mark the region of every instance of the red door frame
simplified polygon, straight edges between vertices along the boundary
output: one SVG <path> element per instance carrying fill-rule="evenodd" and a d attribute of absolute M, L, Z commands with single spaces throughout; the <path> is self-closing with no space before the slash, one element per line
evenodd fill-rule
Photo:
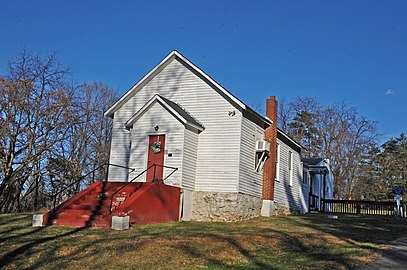
<path fill-rule="evenodd" d="M 162 180 L 163 176 L 164 157 L 165 147 L 165 134 L 160 134 L 158 135 L 149 135 L 148 138 L 147 164 L 147 168 L 152 167 L 147 171 L 146 182 L 151 182 L 155 179 Z M 159 144 L 161 144 L 161 148 L 159 152 L 158 150 Z M 153 144 L 157 144 L 155 148 Z M 154 164 L 159 166 L 153 166 Z"/>

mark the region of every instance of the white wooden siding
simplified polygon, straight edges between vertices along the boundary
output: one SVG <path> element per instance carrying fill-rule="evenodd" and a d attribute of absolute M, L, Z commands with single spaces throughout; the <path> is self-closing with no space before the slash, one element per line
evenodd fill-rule
<path fill-rule="evenodd" d="M 280 171 L 279 180 L 275 182 L 275 202 L 283 206 L 288 207 L 294 210 L 301 210 L 301 204 L 302 196 L 301 184 L 302 178 L 301 163 L 300 154 L 278 139 L 277 141 L 280 145 Z M 289 152 L 291 151 L 293 155 L 293 177 L 292 186 L 290 186 L 289 175 Z"/>
<path fill-rule="evenodd" d="M 302 183 L 301 193 L 300 196 L 301 200 L 300 200 L 303 214 L 304 213 L 307 213 L 309 210 L 308 206 L 309 202 L 310 180 L 310 176 L 308 168 L 305 168 L 304 166 L 304 170 L 307 175 L 308 179 L 306 183 Z M 303 179 L 302 180 L 303 182 Z"/>
<path fill-rule="evenodd" d="M 147 168 L 148 154 L 148 146 L 149 135 L 161 134 L 165 134 L 164 165 L 179 168 L 165 183 L 176 186 L 180 186 L 181 182 L 183 150 L 184 125 L 181 123 L 164 108 L 161 104 L 157 102 L 143 115 L 133 124 L 132 135 L 132 143 L 130 159 L 129 163 L 131 167 L 136 168 L 137 173 L 141 172 Z M 173 170 L 164 168 L 164 179 Z M 146 174 L 143 174 L 137 181 L 145 181 Z M 159 126 L 157 133 L 154 129 L 155 126 Z M 171 158 L 167 155 L 171 153 Z"/>
<path fill-rule="evenodd" d="M 198 142 L 195 189 L 204 191 L 237 192 L 238 173 L 241 119 L 243 114 L 233 106 L 215 89 L 195 73 L 178 60 L 176 59 L 170 63 L 156 76 L 149 82 L 114 114 L 114 120 L 113 139 L 111 153 L 111 161 L 121 165 L 126 163 L 126 145 L 130 144 L 131 139 L 123 128 L 125 122 L 156 94 L 161 95 L 166 98 L 178 103 L 205 126 L 205 130 L 199 134 Z M 123 176 L 110 174 L 110 179 L 119 178 Z M 235 111 L 235 116 L 229 116 L 230 111 Z"/>
<path fill-rule="evenodd" d="M 185 128 L 184 133 L 184 146 L 182 174 L 182 187 L 189 190 L 193 191 L 195 188 L 196 169 L 197 161 L 198 136 L 197 131 L 188 129 L 190 128 Z"/>
<path fill-rule="evenodd" d="M 119 124 L 120 112 L 119 112 L 113 122 L 112 137 L 110 156 L 110 163 L 113 164 L 128 167 L 130 166 L 129 162 L 131 145 L 131 135 L 130 131 L 126 130 L 123 124 Z M 128 182 L 128 174 L 129 170 L 113 166 L 109 166 L 109 172 L 108 177 L 109 181 Z"/>
<path fill-rule="evenodd" d="M 242 118 L 241 146 L 240 151 L 240 157 L 239 180 L 239 192 L 259 197 L 263 196 L 262 195 L 262 187 L 263 171 L 257 172 L 255 170 L 255 148 L 256 140 L 263 139 L 264 130 L 246 118 Z M 257 134 L 262 134 L 262 138 L 258 138 Z"/>

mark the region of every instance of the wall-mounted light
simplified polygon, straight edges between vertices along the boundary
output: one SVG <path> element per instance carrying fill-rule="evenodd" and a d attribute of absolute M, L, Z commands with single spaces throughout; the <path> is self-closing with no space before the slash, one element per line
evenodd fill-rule
<path fill-rule="evenodd" d="M 158 131 L 159 130 L 159 126 L 157 124 L 154 128 L 155 131 Z"/>
<path fill-rule="evenodd" d="M 233 116 L 237 113 L 234 111 L 229 111 L 228 115 L 231 116 Z"/>

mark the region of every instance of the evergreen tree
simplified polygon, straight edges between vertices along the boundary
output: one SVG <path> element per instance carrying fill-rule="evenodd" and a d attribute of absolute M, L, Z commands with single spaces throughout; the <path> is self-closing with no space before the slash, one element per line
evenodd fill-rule
<path fill-rule="evenodd" d="M 390 139 L 380 147 L 384 150 L 377 156 L 377 162 L 379 163 L 380 177 L 380 184 L 381 184 L 387 187 L 387 196 L 389 199 L 393 197 L 392 188 L 395 186 L 402 186 L 407 189 L 407 181 L 406 177 L 407 171 L 407 137 L 402 133 L 398 138 Z"/>
<path fill-rule="evenodd" d="M 301 111 L 296 113 L 296 115 L 293 120 L 293 122 L 289 123 L 289 127 L 291 132 L 294 136 L 294 138 L 298 140 L 302 145 L 308 149 L 307 156 L 312 157 L 318 157 L 322 147 L 322 142 L 319 136 L 319 131 L 315 124 L 318 122 L 318 115 L 314 113 L 305 111 Z"/>

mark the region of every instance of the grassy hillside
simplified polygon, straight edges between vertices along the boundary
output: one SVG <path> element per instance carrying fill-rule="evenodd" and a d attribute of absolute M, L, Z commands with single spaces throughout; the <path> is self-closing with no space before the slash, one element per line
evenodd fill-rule
<path fill-rule="evenodd" d="M 397 238 L 407 236 L 407 222 L 393 217 L 377 217 L 339 216 L 339 220 L 328 220 L 326 214 L 316 214 L 300 216 L 286 216 L 267 218 L 260 218 L 250 221 L 231 223 L 187 222 L 147 225 L 136 225 L 125 231 L 114 231 L 110 229 L 59 227 L 31 227 L 32 214 L 2 214 L 0 218 L 0 268 L 5 269 L 203 269 L 348 269 L 365 264 L 378 256 L 377 253 Z"/>

